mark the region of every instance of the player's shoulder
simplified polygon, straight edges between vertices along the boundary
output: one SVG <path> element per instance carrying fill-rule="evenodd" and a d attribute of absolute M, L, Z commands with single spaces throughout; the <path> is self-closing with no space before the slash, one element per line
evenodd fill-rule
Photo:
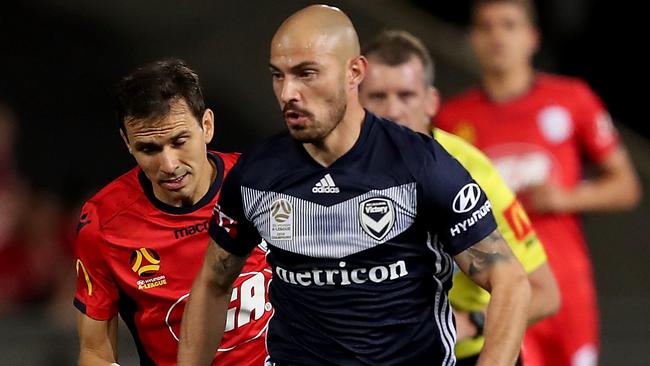
<path fill-rule="evenodd" d="M 139 181 L 138 176 L 140 169 L 136 167 L 117 178 L 105 186 L 87 201 L 82 209 L 82 215 L 89 214 L 91 210 L 93 216 L 99 221 L 96 223 L 102 226 L 116 216 L 132 207 L 135 203 L 144 198 L 144 193 Z"/>
<path fill-rule="evenodd" d="M 385 156 L 399 156 L 399 164 L 390 169 L 400 169 L 404 167 L 415 180 L 422 183 L 431 184 L 430 176 L 438 176 L 442 173 L 454 168 L 456 162 L 446 149 L 437 141 L 429 135 L 422 134 L 389 120 L 377 117 L 375 125 L 376 135 L 382 135 L 374 140 L 382 142 L 372 147 L 373 157 L 378 158 Z M 443 184 L 446 179 L 439 179 L 436 184 Z"/>
<path fill-rule="evenodd" d="M 461 111 L 469 106 L 479 103 L 485 99 L 479 87 L 473 86 L 443 101 L 441 107 L 440 114 L 451 113 Z"/>
<path fill-rule="evenodd" d="M 370 115 L 369 122 L 373 124 L 373 130 L 377 130 L 381 134 L 380 139 L 386 139 L 394 142 L 400 147 L 404 144 L 413 144 L 412 148 L 427 148 L 431 142 L 431 137 L 414 131 L 409 128 L 395 122 L 391 120 L 374 115 Z"/>
<path fill-rule="evenodd" d="M 468 165 L 475 166 L 482 170 L 492 170 L 493 167 L 486 155 L 477 148 L 458 136 L 435 127 L 434 132 L 435 138 L 442 146 L 446 150 L 463 165 L 468 169 L 469 169 Z"/>
<path fill-rule="evenodd" d="M 226 173 L 234 166 L 242 154 L 238 152 L 222 152 L 213 150 L 209 150 L 209 154 L 218 157 L 223 162 L 223 166 Z"/>
<path fill-rule="evenodd" d="M 496 168 L 485 154 L 474 146 L 457 136 L 439 129 L 434 129 L 434 135 L 436 139 L 472 176 L 482 187 L 484 190 L 489 191 L 488 194 L 492 193 L 496 196 L 501 195 L 500 191 L 505 191 L 510 192 L 505 183 L 501 178 Z M 507 199 L 513 196 L 511 194 L 506 194 Z"/>
<path fill-rule="evenodd" d="M 591 89 L 587 82 L 579 78 L 557 74 L 543 73 L 538 73 L 536 82 L 542 90 L 547 90 L 553 93 L 567 93 L 566 95 L 574 97 L 578 94 L 591 93 Z"/>
<path fill-rule="evenodd" d="M 373 129 L 376 136 L 374 143 L 378 145 L 373 146 L 373 154 L 383 154 L 398 155 L 402 156 L 403 163 L 408 166 L 419 166 L 426 155 L 436 160 L 442 149 L 439 143 L 430 136 L 412 130 L 402 125 L 387 119 L 376 116 L 373 116 Z"/>

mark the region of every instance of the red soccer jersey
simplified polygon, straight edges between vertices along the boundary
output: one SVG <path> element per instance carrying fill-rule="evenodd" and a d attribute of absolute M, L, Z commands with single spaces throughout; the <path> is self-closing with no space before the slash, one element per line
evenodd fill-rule
<path fill-rule="evenodd" d="M 507 103 L 493 103 L 481 89 L 474 89 L 444 104 L 436 120 L 438 127 L 463 137 L 488 155 L 511 188 L 517 193 L 529 186 L 549 181 L 569 189 L 574 188 L 582 178 L 581 161 L 583 157 L 595 162 L 601 162 L 618 144 L 618 136 L 602 103 L 586 84 L 575 79 L 546 74 L 538 74 L 533 87 L 524 95 Z M 536 215 L 531 212 L 531 219 L 548 253 L 550 262 L 559 261 L 561 256 L 574 263 L 579 259 L 571 256 L 577 251 L 586 259 L 586 253 L 578 220 L 575 215 Z M 562 277 L 564 268 L 570 272 L 571 266 L 554 269 L 557 275 Z"/>
<path fill-rule="evenodd" d="M 107 320 L 119 313 L 132 332 L 143 365 L 176 365 L 181 316 L 194 278 L 201 266 L 209 239 L 207 227 L 220 191 L 221 182 L 238 158 L 238 154 L 210 153 L 209 157 L 216 165 L 218 172 L 217 177 L 206 195 L 194 206 L 179 208 L 167 205 L 156 199 L 150 182 L 139 168 L 135 168 L 109 184 L 85 204 L 82 210 L 76 247 L 76 268 L 78 277 L 74 304 L 82 312 L 95 320 Z M 271 278 L 271 272 L 265 260 L 265 248 L 261 244 L 252 253 L 234 286 L 228 313 L 224 337 L 214 361 L 222 365 L 263 365 L 266 354 L 264 337 L 268 321 L 273 313 L 268 297 L 267 287 Z"/>
<path fill-rule="evenodd" d="M 549 181 L 571 191 L 582 179 L 582 158 L 600 163 L 618 146 L 618 135 L 603 104 L 585 83 L 574 79 L 540 73 L 529 91 L 517 99 L 503 103 L 492 103 L 481 89 L 474 89 L 444 104 L 436 120 L 439 127 L 465 138 L 488 155 L 509 185 L 517 193 L 532 185 Z M 539 323 L 528 331 L 527 339 L 532 330 L 550 327 L 556 330 L 550 338 L 564 348 L 537 347 L 547 353 L 574 353 L 597 345 L 597 310 L 590 264 L 578 217 L 573 214 L 555 214 L 537 215 L 531 211 L 530 217 L 547 252 L 549 263 L 558 281 L 562 296 L 562 306 L 558 314 Z M 547 364 L 562 365 L 566 364 L 549 360 Z M 550 334 L 547 328 L 540 333 Z"/>

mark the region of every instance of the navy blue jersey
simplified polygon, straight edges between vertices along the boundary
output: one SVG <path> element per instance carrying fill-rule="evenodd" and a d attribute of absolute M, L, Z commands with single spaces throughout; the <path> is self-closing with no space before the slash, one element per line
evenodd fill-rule
<path fill-rule="evenodd" d="M 270 249 L 267 259 L 274 272 L 269 291 L 275 314 L 270 322 L 267 335 L 267 347 L 272 361 L 279 365 L 453 365 L 455 337 L 453 317 L 447 298 L 453 268 L 452 257 L 484 238 L 496 228 L 489 201 L 465 169 L 434 140 L 367 112 L 360 135 L 352 149 L 326 168 L 314 161 L 299 142 L 284 133 L 269 140 L 250 153 L 243 155 L 225 180 L 210 230 L 211 237 L 224 249 L 238 256 L 246 255 L 264 238 Z"/>

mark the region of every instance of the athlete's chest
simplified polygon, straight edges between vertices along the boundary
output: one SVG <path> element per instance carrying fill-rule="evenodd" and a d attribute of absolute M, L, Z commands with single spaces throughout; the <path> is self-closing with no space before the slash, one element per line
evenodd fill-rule
<path fill-rule="evenodd" d="M 320 258 L 341 258 L 379 245 L 403 233 L 415 222 L 417 211 L 417 184 L 407 171 L 397 168 L 380 171 L 364 166 L 358 166 L 354 169 L 342 169 L 338 168 L 306 170 L 300 174 L 288 171 L 284 177 L 282 173 L 275 182 L 265 187 L 244 185 L 241 189 L 244 214 L 266 241 L 271 245 L 296 254 Z"/>
<path fill-rule="evenodd" d="M 165 297 L 187 289 L 201 265 L 208 241 L 208 229 L 211 209 L 207 207 L 188 215 L 174 215 L 136 211 L 119 217 L 108 225 L 103 232 L 106 248 L 105 254 L 115 278 L 123 291 L 135 296 L 146 298 Z"/>
<path fill-rule="evenodd" d="M 516 192 L 528 186 L 539 184 L 550 179 L 560 184 L 575 176 L 580 163 L 579 159 L 580 149 L 577 136 L 579 132 L 578 115 L 573 105 L 564 100 L 545 96 L 541 96 L 529 101 L 513 105 L 490 105 L 474 110 L 471 117 L 466 119 L 466 130 L 471 130 L 472 142 L 484 152 L 493 162 L 510 187 Z"/>
<path fill-rule="evenodd" d="M 482 107 L 479 106 L 472 110 L 464 122 L 474 129 L 475 139 L 474 143 L 481 148 L 485 148 L 514 142 L 532 144 L 548 148 L 561 146 L 567 143 L 571 143 L 576 132 L 578 115 L 573 105 L 561 99 L 557 99 L 545 96 L 541 96 L 530 100 L 514 104 L 499 105 L 495 104 L 487 104 Z"/>

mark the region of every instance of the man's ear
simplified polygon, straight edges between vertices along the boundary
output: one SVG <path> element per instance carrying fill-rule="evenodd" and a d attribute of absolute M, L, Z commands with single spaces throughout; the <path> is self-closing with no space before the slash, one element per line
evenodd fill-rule
<path fill-rule="evenodd" d="M 440 95 L 438 91 L 435 87 L 429 86 L 427 88 L 427 95 L 426 112 L 429 117 L 432 118 L 438 113 L 440 105 Z"/>
<path fill-rule="evenodd" d="M 357 89 L 365 77 L 367 71 L 368 63 L 366 57 L 362 56 L 358 56 L 350 61 L 349 69 L 350 78 L 349 82 L 352 89 Z"/>
<path fill-rule="evenodd" d="M 204 113 L 202 119 L 201 123 L 203 131 L 204 139 L 206 145 L 210 143 L 214 135 L 214 126 L 215 128 L 214 119 L 214 114 L 211 109 L 207 108 Z"/>

